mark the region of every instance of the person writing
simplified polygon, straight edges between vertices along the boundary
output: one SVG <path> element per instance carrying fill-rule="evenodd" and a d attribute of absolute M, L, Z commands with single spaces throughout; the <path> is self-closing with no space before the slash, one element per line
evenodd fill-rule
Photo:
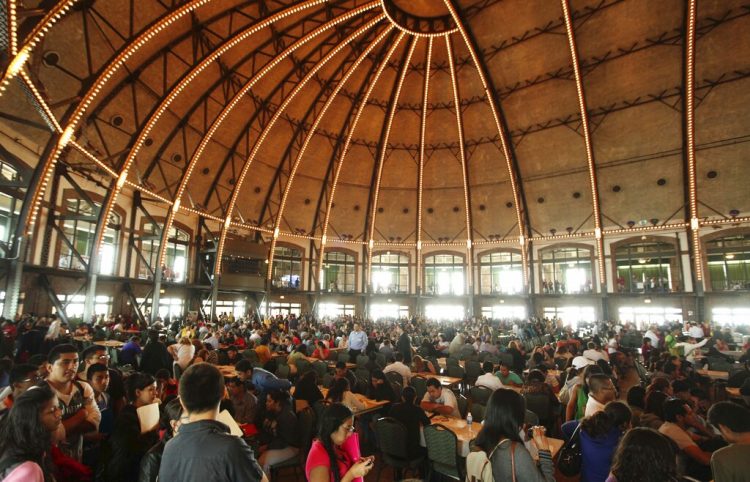
<path fill-rule="evenodd" d="M 431 378 L 426 382 L 427 390 L 420 404 L 421 408 L 428 411 L 455 418 L 461 418 L 456 398 L 451 390 L 443 389 L 439 380 L 435 378 Z"/>

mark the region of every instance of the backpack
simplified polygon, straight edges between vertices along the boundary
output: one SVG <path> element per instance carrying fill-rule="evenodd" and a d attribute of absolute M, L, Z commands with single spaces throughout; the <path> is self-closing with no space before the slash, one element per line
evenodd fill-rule
<path fill-rule="evenodd" d="M 492 467 L 490 460 L 499 446 L 508 439 L 504 439 L 494 447 L 488 456 L 485 451 L 481 451 L 471 452 L 466 459 L 466 482 L 494 482 Z M 516 442 L 511 442 L 511 471 L 513 478 L 513 482 L 516 482 L 515 467 L 515 450 Z"/>

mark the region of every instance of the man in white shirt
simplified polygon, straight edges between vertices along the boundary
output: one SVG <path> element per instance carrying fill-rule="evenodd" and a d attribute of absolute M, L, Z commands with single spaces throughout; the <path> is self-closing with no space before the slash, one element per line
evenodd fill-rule
<path fill-rule="evenodd" d="M 216 337 L 214 332 L 210 331 L 208 335 L 203 341 L 203 342 L 211 345 L 214 349 L 214 350 L 218 350 L 220 345 L 219 339 Z"/>
<path fill-rule="evenodd" d="M 422 409 L 440 414 L 446 416 L 454 418 L 461 418 L 456 398 L 452 391 L 442 387 L 440 381 L 435 378 L 430 378 L 427 382 L 427 391 L 424 396 L 420 405 Z"/>
<path fill-rule="evenodd" d="M 645 338 L 649 338 L 651 341 L 651 343 L 654 348 L 658 348 L 659 344 L 659 338 L 657 334 L 656 333 L 656 329 L 653 325 L 649 327 L 649 329 L 645 332 L 644 336 Z"/>
<path fill-rule="evenodd" d="M 484 362 L 482 367 L 484 373 L 477 378 L 475 385 L 477 386 L 481 386 L 494 390 L 504 387 L 503 383 L 494 375 L 494 366 L 492 362 Z"/>
<path fill-rule="evenodd" d="M 699 339 L 704 338 L 705 334 L 703 329 L 699 324 L 693 323 L 688 330 L 688 333 L 690 337 L 695 339 Z"/>
<path fill-rule="evenodd" d="M 589 342 L 587 346 L 589 348 L 583 352 L 583 356 L 591 361 L 596 362 L 599 360 L 603 360 L 608 361 L 608 357 L 602 351 L 598 349 L 594 342 Z"/>
<path fill-rule="evenodd" d="M 683 347 L 683 352 L 685 357 L 687 361 L 693 364 L 695 363 L 695 351 L 699 348 L 703 347 L 712 338 L 704 338 L 701 342 L 697 343 L 694 337 L 690 336 L 687 341 L 683 340 L 675 344 L 675 347 Z"/>
<path fill-rule="evenodd" d="M 681 462 L 685 462 L 687 458 L 692 459 L 701 466 L 709 466 L 712 454 L 703 450 L 697 445 L 695 440 L 702 438 L 698 435 L 692 435 L 686 430 L 691 427 L 705 434 L 706 430 L 698 421 L 690 406 L 684 400 L 678 399 L 670 399 L 665 402 L 663 410 L 665 422 L 659 427 L 659 432 L 668 437 L 676 444 L 680 451 L 678 459 L 682 459 Z"/>
<path fill-rule="evenodd" d="M 52 315 L 52 320 L 48 328 L 47 332 L 45 336 L 45 340 L 55 341 L 59 338 L 61 331 L 61 323 L 60 319 L 55 316 L 57 315 Z"/>
<path fill-rule="evenodd" d="M 584 416 L 588 417 L 603 410 L 606 404 L 611 401 L 615 400 L 617 395 L 615 387 L 610 377 L 600 373 L 589 376 L 589 386 L 590 390 Z"/>
<path fill-rule="evenodd" d="M 403 355 L 399 352 L 394 352 L 393 354 L 395 362 L 388 365 L 383 369 L 383 373 L 395 372 L 401 375 L 403 379 L 403 385 L 404 387 L 408 385 L 412 375 L 410 368 L 403 363 Z"/>

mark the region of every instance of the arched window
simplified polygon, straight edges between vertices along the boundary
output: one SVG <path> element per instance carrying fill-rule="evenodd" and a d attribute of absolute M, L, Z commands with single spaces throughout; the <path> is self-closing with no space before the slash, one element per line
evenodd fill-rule
<path fill-rule="evenodd" d="M 633 293 L 664 292 L 676 291 L 680 285 L 680 278 L 679 259 L 676 244 L 670 241 L 644 237 L 617 243 L 613 246 L 616 270 L 615 288 L 619 292 Z"/>
<path fill-rule="evenodd" d="M 354 255 L 343 251 L 334 251 L 325 252 L 323 272 L 323 278 L 321 282 L 322 289 L 332 292 L 354 292 L 356 283 L 356 261 Z"/>
<path fill-rule="evenodd" d="M 302 250 L 293 247 L 281 246 L 276 246 L 274 254 L 272 281 L 273 287 L 287 289 L 300 289 L 301 285 L 302 269 Z"/>
<path fill-rule="evenodd" d="M 464 261 L 464 257 L 460 255 L 448 254 L 437 254 L 425 257 L 424 264 L 425 293 L 429 295 L 441 295 L 446 294 L 459 295 L 463 295 L 465 291 Z"/>
<path fill-rule="evenodd" d="M 95 241 L 95 233 L 101 204 L 77 197 L 71 197 L 64 200 L 64 213 L 62 217 L 60 255 L 57 267 L 70 269 L 85 270 L 89 262 L 89 254 Z M 99 274 L 110 275 L 115 274 L 115 270 L 118 251 L 119 231 L 121 223 L 121 216 L 113 211 L 104 230 L 100 253 L 99 268 Z"/>
<path fill-rule="evenodd" d="M 523 278 L 521 253 L 512 251 L 502 251 L 481 255 L 479 259 L 480 275 L 480 284 L 481 294 L 516 294 L 522 292 L 523 288 Z"/>
<path fill-rule="evenodd" d="M 0 192 L 0 248 L 7 247 L 11 244 L 11 239 L 15 231 L 17 221 L 23 201 L 15 197 L 4 192 Z M 6 183 L 10 183 L 18 181 L 19 177 L 18 172 L 15 168 L 6 162 L 0 161 L 0 180 Z"/>
<path fill-rule="evenodd" d="M 409 259 L 407 255 L 400 253 L 383 252 L 373 255 L 372 260 L 372 288 L 374 293 L 407 293 L 409 289 Z"/>
<path fill-rule="evenodd" d="M 750 232 L 745 232 L 720 237 L 706 241 L 705 246 L 711 289 L 715 291 L 731 291 L 750 290 Z"/>
<path fill-rule="evenodd" d="M 174 282 L 186 282 L 188 267 L 188 259 L 190 236 L 187 232 L 176 227 L 172 227 L 169 234 L 163 273 L 163 281 Z M 141 241 L 141 253 L 152 269 L 157 269 L 160 244 L 160 236 L 158 227 L 152 223 L 148 222 L 144 224 L 144 237 Z M 147 279 L 153 277 L 150 269 L 142 262 L 139 269 L 139 278 Z"/>
<path fill-rule="evenodd" d="M 542 273 L 541 280 L 543 294 L 564 294 L 587 293 L 592 292 L 592 272 L 591 249 L 582 247 L 561 247 L 541 250 L 542 266 Z"/>

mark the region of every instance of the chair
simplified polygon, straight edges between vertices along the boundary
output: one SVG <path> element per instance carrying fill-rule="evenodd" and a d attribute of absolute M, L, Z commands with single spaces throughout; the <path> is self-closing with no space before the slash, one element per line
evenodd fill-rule
<path fill-rule="evenodd" d="M 288 365 L 282 364 L 278 364 L 277 368 L 275 373 L 278 378 L 285 379 L 289 379 L 290 369 Z"/>
<path fill-rule="evenodd" d="M 381 371 L 387 365 L 387 361 L 385 356 L 383 353 L 377 352 L 375 356 L 375 361 L 377 365 L 381 368 Z"/>
<path fill-rule="evenodd" d="M 338 356 L 337 361 L 340 362 L 348 363 L 349 361 L 349 357 L 348 353 L 339 353 Z"/>
<path fill-rule="evenodd" d="M 279 471 L 288 468 L 294 468 L 295 481 L 298 477 L 298 467 L 304 479 L 305 467 L 307 456 L 313 440 L 316 415 L 313 409 L 309 407 L 298 413 L 297 428 L 297 434 L 301 443 L 299 451 L 297 455 L 291 458 L 273 465 L 270 468 L 270 480 L 278 480 Z"/>
<path fill-rule="evenodd" d="M 297 359 L 295 363 L 297 368 L 297 376 L 300 377 L 310 370 L 312 370 L 312 365 L 308 360 L 301 358 Z"/>
<path fill-rule="evenodd" d="M 325 388 L 331 388 L 333 384 L 334 380 L 334 376 L 330 373 L 326 373 L 323 377 L 322 379 L 322 383 Z"/>
<path fill-rule="evenodd" d="M 468 401 L 465 396 L 458 394 L 456 397 L 458 408 L 459 411 L 462 418 L 466 418 L 468 411 Z"/>
<path fill-rule="evenodd" d="M 365 368 L 369 360 L 369 357 L 365 355 L 358 355 L 356 358 L 356 364 L 358 368 Z"/>
<path fill-rule="evenodd" d="M 513 357 L 511 354 L 507 353 L 500 353 L 499 352 L 498 357 L 501 363 L 509 367 L 513 367 L 514 363 Z"/>
<path fill-rule="evenodd" d="M 733 363 L 731 363 L 722 358 L 716 357 L 708 357 L 708 370 L 729 372 L 733 365 Z"/>
<path fill-rule="evenodd" d="M 391 382 L 395 382 L 400 384 L 404 384 L 404 379 L 400 373 L 396 372 L 392 371 L 392 372 L 385 373 L 386 379 Z"/>
<path fill-rule="evenodd" d="M 313 403 L 312 408 L 315 414 L 317 420 L 321 419 L 323 411 L 332 403 L 326 399 L 322 399 L 317 401 Z"/>
<path fill-rule="evenodd" d="M 543 393 L 528 393 L 524 395 L 526 402 L 527 409 L 535 413 L 539 419 L 539 424 L 544 425 L 551 432 L 554 419 L 554 415 L 552 412 L 552 405 L 549 396 Z"/>
<path fill-rule="evenodd" d="M 539 418 L 535 413 L 530 410 L 526 409 L 525 420 L 524 419 L 525 424 L 532 426 L 539 425 Z"/>
<path fill-rule="evenodd" d="M 426 480 L 431 480 L 432 471 L 460 481 L 464 479 L 463 470 L 459 463 L 459 458 L 457 453 L 458 445 L 458 441 L 456 435 L 447 428 L 439 424 L 424 427 L 424 436 L 428 454 L 428 472 Z"/>
<path fill-rule="evenodd" d="M 402 388 L 403 388 L 401 383 L 393 381 L 394 382 L 390 382 L 394 392 L 396 396 L 396 399 L 400 401 L 402 393 Z"/>
<path fill-rule="evenodd" d="M 370 373 L 367 369 L 363 368 L 356 368 L 354 374 L 355 372 L 355 377 L 357 378 L 358 382 L 363 383 L 364 383 L 366 387 L 370 382 Z"/>
<path fill-rule="evenodd" d="M 416 400 L 421 401 L 427 391 L 427 379 L 421 376 L 413 376 L 410 381 L 410 385 L 415 389 L 416 393 Z"/>
<path fill-rule="evenodd" d="M 408 437 L 406 428 L 402 423 L 391 417 L 382 417 L 375 421 L 374 426 L 374 430 L 379 448 L 382 453 L 383 460 L 378 469 L 376 480 L 380 480 L 381 471 L 386 464 L 392 467 L 394 471 L 393 480 L 401 480 L 403 476 L 403 471 L 418 469 L 422 466 L 424 460 L 424 456 L 410 457 L 408 450 L 407 441 Z"/>
<path fill-rule="evenodd" d="M 458 365 L 450 365 L 450 363 L 447 367 L 447 376 L 461 379 L 459 386 L 463 386 L 466 376 L 464 368 Z"/>
<path fill-rule="evenodd" d="M 477 422 L 481 423 L 484 419 L 486 410 L 486 405 L 477 403 L 472 403 L 470 411 L 472 415 L 473 422 Z"/>
<path fill-rule="evenodd" d="M 242 352 L 242 356 L 246 359 L 250 360 L 251 362 L 255 362 L 259 361 L 259 359 L 257 353 L 254 349 L 247 349 Z"/>
<path fill-rule="evenodd" d="M 482 375 L 482 368 L 481 364 L 477 361 L 471 360 L 467 360 L 465 363 L 466 380 L 469 385 L 473 385 L 478 377 Z"/>
<path fill-rule="evenodd" d="M 470 389 L 469 394 L 473 404 L 479 403 L 477 404 L 487 405 L 489 399 L 493 392 L 493 390 L 483 386 L 475 386 Z"/>
<path fill-rule="evenodd" d="M 175 380 L 179 381 L 183 372 L 182 368 L 181 367 L 177 362 L 173 362 L 173 373 Z"/>
<path fill-rule="evenodd" d="M 323 361 L 318 360 L 314 362 L 313 362 L 312 366 L 315 372 L 316 372 L 319 379 L 323 379 L 324 377 L 328 372 L 328 365 Z"/>

